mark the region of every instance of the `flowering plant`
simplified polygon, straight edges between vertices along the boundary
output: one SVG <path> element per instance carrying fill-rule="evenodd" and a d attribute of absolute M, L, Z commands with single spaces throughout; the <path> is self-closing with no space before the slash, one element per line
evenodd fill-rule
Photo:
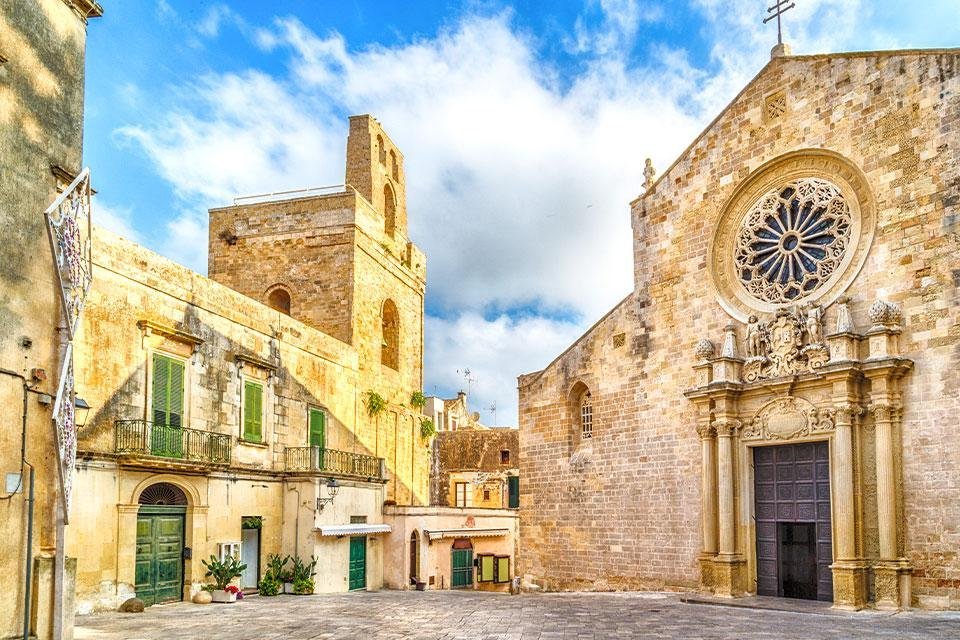
<path fill-rule="evenodd" d="M 224 590 L 225 591 L 229 593 L 238 594 L 242 593 L 241 589 L 235 585 L 230 584 L 232 585 L 227 585 Z"/>

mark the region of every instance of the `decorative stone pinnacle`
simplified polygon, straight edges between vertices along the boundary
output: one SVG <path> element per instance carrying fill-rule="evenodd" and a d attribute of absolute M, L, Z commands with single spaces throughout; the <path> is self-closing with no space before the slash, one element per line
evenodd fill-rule
<path fill-rule="evenodd" d="M 871 306 L 868 312 L 868 315 L 873 325 L 872 329 L 893 329 L 898 328 L 902 320 L 902 313 L 899 306 L 893 303 L 877 299 Z"/>
<path fill-rule="evenodd" d="M 792 50 L 789 44 L 785 43 L 779 43 L 771 49 L 771 60 L 780 57 L 784 57 L 792 55 Z"/>
<path fill-rule="evenodd" d="M 653 185 L 656 174 L 651 158 L 646 158 L 643 174 L 644 178 L 643 186 L 645 191 L 650 189 Z"/>
<path fill-rule="evenodd" d="M 736 335 L 736 325 L 731 324 L 724 327 L 724 338 L 721 351 L 721 357 L 726 358 L 737 358 Z"/>
<path fill-rule="evenodd" d="M 706 338 L 701 338 L 697 343 L 695 347 L 695 354 L 698 359 L 703 360 L 707 360 L 711 358 L 715 355 L 715 348 L 712 342 Z"/>
<path fill-rule="evenodd" d="M 855 328 L 849 308 L 849 303 L 851 302 L 851 298 L 847 296 L 843 296 L 837 299 L 838 309 L 836 327 L 836 333 L 855 333 Z"/>

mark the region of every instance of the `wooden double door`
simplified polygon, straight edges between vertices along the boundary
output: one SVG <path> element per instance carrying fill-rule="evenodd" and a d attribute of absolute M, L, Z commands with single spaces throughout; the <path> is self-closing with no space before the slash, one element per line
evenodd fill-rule
<path fill-rule="evenodd" d="M 137 518 L 135 581 L 136 597 L 140 598 L 146 606 L 163 603 L 181 601 L 183 593 L 183 560 L 185 508 L 176 506 L 141 506 Z"/>
<path fill-rule="evenodd" d="M 757 594 L 762 595 L 832 601 L 832 558 L 829 447 L 827 441 L 754 448 L 755 505 L 757 548 Z"/>

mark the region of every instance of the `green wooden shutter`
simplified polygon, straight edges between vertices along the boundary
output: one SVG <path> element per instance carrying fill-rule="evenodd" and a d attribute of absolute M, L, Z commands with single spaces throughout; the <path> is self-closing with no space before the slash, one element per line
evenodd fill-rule
<path fill-rule="evenodd" d="M 520 488 L 520 480 L 519 476 L 508 476 L 508 508 L 519 508 Z"/>
<path fill-rule="evenodd" d="M 254 442 L 262 442 L 262 413 L 263 407 L 262 402 L 263 388 L 261 384 L 254 382 L 246 381 L 244 388 L 243 435 L 243 439 Z"/>
<path fill-rule="evenodd" d="M 153 423 L 178 428 L 183 426 L 184 400 L 184 390 L 185 367 L 183 362 L 161 354 L 154 354 L 153 361 L 152 395 L 153 413 Z"/>
<path fill-rule="evenodd" d="M 325 448 L 325 412 L 318 409 L 310 409 L 309 416 L 309 445 L 316 446 L 322 449 Z"/>
<path fill-rule="evenodd" d="M 170 359 L 164 356 L 157 354 L 153 354 L 152 391 L 152 400 L 153 422 L 156 424 L 164 425 L 168 424 L 168 414 L 167 407 L 169 375 L 169 367 Z"/>

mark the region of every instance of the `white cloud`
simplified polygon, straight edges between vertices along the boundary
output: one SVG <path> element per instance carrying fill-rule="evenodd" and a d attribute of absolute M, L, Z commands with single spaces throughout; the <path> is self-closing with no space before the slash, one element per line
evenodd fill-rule
<path fill-rule="evenodd" d="M 483 424 L 493 424 L 493 415 L 487 408 L 496 404 L 496 426 L 517 426 L 516 391 L 516 375 L 540 369 L 575 339 L 583 331 L 578 323 L 535 317 L 510 318 L 504 314 L 489 321 L 471 311 L 451 320 L 428 317 L 425 328 L 425 378 L 428 382 L 425 392 L 433 396 L 435 384 L 441 392 L 454 393 L 458 390 L 467 390 L 466 379 L 456 370 L 469 368 L 474 381 L 471 385 L 470 411 L 480 411 Z"/>
<path fill-rule="evenodd" d="M 207 11 L 197 24 L 197 30 L 200 34 L 209 38 L 215 38 L 219 33 L 222 23 L 229 20 L 236 21 L 238 18 L 230 8 L 223 4 L 213 4 Z"/>
<path fill-rule="evenodd" d="M 628 202 L 639 193 L 645 156 L 663 171 L 702 127 L 768 61 L 776 27 L 760 25 L 764 10 L 753 0 L 693 0 L 707 20 L 694 28 L 711 44 L 709 66 L 696 66 L 682 44 L 650 43 L 642 64 L 623 54 L 637 44 L 643 24 L 663 18 L 663 5 L 629 0 L 593 0 L 586 11 L 600 11 L 590 30 L 582 19 L 573 34 L 574 49 L 587 52 L 585 66 L 574 75 L 539 58 L 536 40 L 513 26 L 510 12 L 489 16 L 467 15 L 435 36 L 396 45 L 351 49 L 341 34 L 318 35 L 295 18 L 277 19 L 272 26 L 243 30 L 259 49 L 287 59 L 287 74 L 270 75 L 256 70 L 207 75 L 177 94 L 160 117 L 120 129 L 120 137 L 138 143 L 184 202 L 179 216 L 168 226 L 170 254 L 203 271 L 207 239 L 203 209 L 229 202 L 232 196 L 340 182 L 347 113 L 376 114 L 405 155 L 411 235 L 428 256 L 428 296 L 451 320 L 427 319 L 427 392 L 435 384 L 448 393 L 459 387 L 455 369 L 468 366 L 480 377 L 476 397 L 482 407 L 496 400 L 502 418 L 515 415 L 515 375 L 544 366 L 577 334 L 625 295 L 633 284 Z M 899 34 L 892 21 L 865 24 L 897 3 L 866 3 L 861 0 L 805 0 L 785 17 L 787 36 L 797 54 L 867 47 L 887 42 L 923 46 L 922 30 Z M 482 320 L 493 308 L 572 317 L 569 323 L 540 318 Z M 951 0 L 942 0 L 925 9 L 946 17 Z M 205 32 L 216 33 L 224 16 L 211 16 Z"/>
<path fill-rule="evenodd" d="M 141 242 L 141 236 L 134 226 L 132 209 L 125 207 L 115 207 L 101 200 L 99 196 L 94 196 L 91 203 L 91 216 L 93 223 L 127 239 L 136 242 Z"/>

